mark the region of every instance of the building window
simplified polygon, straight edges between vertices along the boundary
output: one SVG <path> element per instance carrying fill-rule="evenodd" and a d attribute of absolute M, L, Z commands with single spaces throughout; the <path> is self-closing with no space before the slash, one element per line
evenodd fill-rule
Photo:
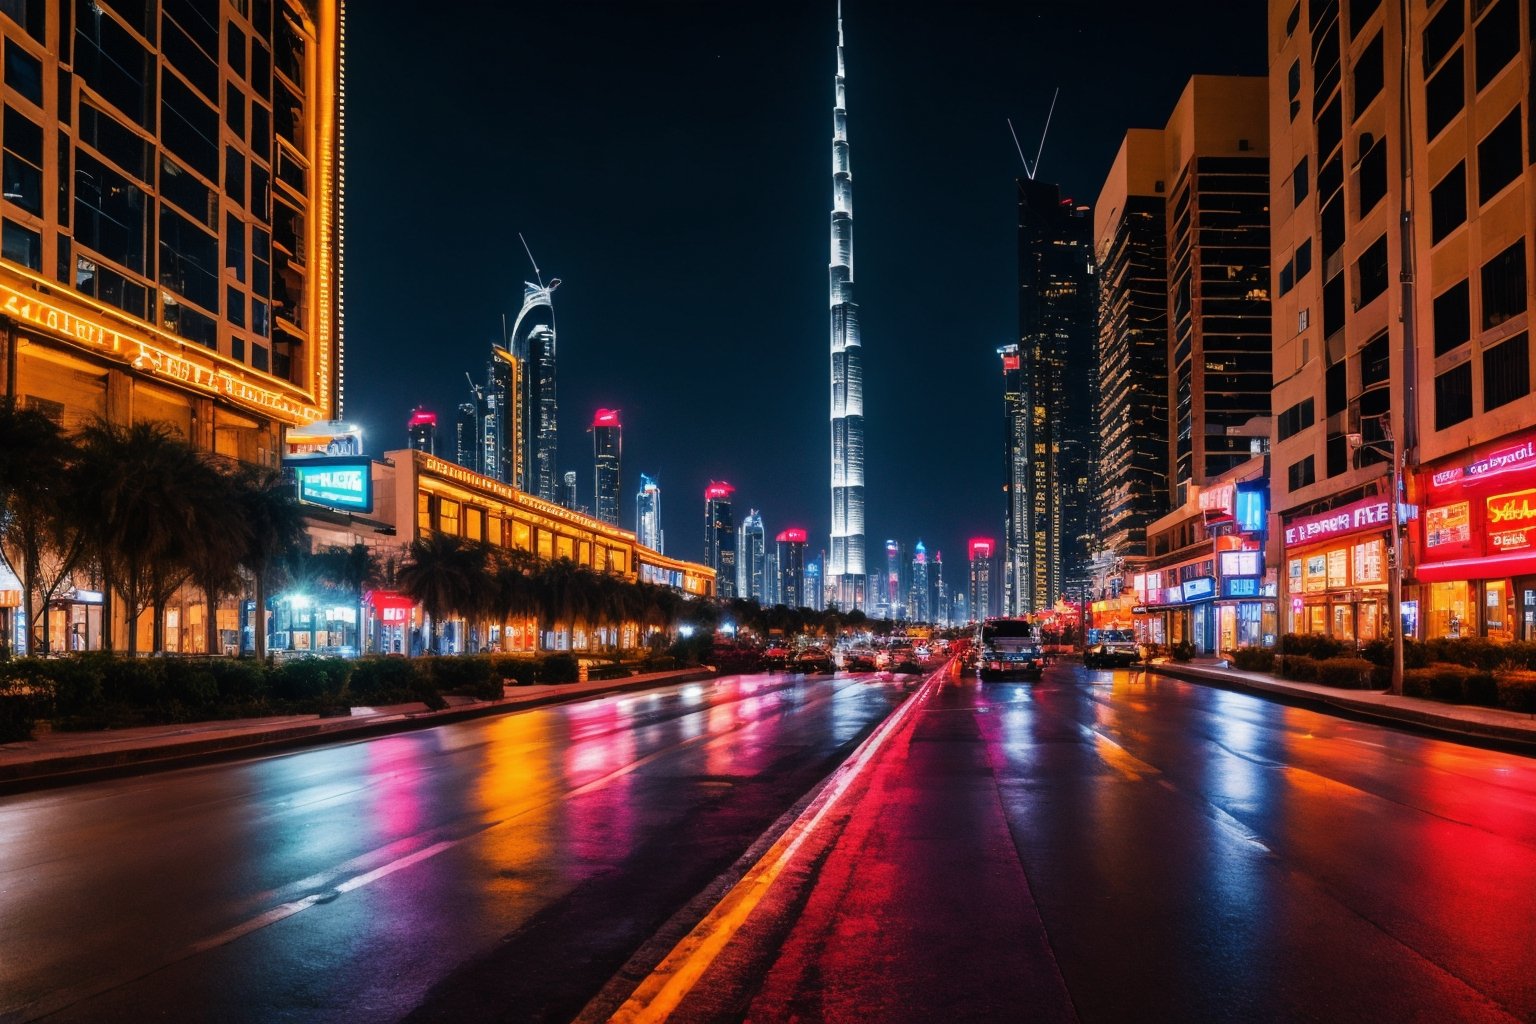
<path fill-rule="evenodd" d="M 1521 43 L 1518 0 L 1499 0 L 1489 8 L 1475 28 L 1475 64 L 1476 87 L 1479 92 L 1488 85 L 1504 67 L 1518 55 Z"/>
<path fill-rule="evenodd" d="M 1370 103 L 1382 90 L 1384 82 L 1383 36 L 1379 31 L 1360 53 L 1355 62 L 1353 71 L 1354 87 L 1354 114 L 1357 119 Z"/>
<path fill-rule="evenodd" d="M 1358 174 L 1359 217 L 1363 217 L 1376 207 L 1387 193 L 1387 148 L 1385 136 L 1372 141 L 1362 154 Z"/>
<path fill-rule="evenodd" d="M 1331 154 L 1342 143 L 1343 129 L 1341 98 L 1336 95 L 1318 116 L 1316 124 L 1317 152 L 1320 160 Z"/>
<path fill-rule="evenodd" d="M 74 70 L 95 92 L 141 127 L 152 131 L 155 123 L 153 83 L 156 79 L 158 58 L 106 13 L 78 19 L 74 41 Z M 118 5 L 115 10 L 130 11 L 133 5 Z M 40 0 L 36 7 L 44 7 Z"/>
<path fill-rule="evenodd" d="M 4 77 L 5 83 L 14 89 L 21 95 L 40 106 L 43 102 L 43 71 L 41 61 L 11 39 L 6 39 L 5 44 L 5 60 Z"/>
<path fill-rule="evenodd" d="M 0 255 L 4 260 L 24 266 L 39 272 L 42 266 L 41 236 L 42 235 L 6 218 L 0 226 Z"/>
<path fill-rule="evenodd" d="M 1470 340 L 1471 334 L 1470 294 L 1469 281 L 1464 279 L 1434 298 L 1433 305 L 1434 351 L 1436 356 L 1444 355 Z"/>
<path fill-rule="evenodd" d="M 1466 191 L 1466 172 L 1465 161 L 1461 161 L 1431 189 L 1431 222 L 1432 242 L 1437 243 L 1466 221 L 1467 214 Z"/>
<path fill-rule="evenodd" d="M 251 347 L 251 365 L 257 370 L 264 372 L 269 372 L 269 354 L 268 350 L 265 346 L 253 343 Z"/>
<path fill-rule="evenodd" d="M 1435 377 L 1435 430 L 1442 430 L 1468 419 L 1472 416 L 1472 366 L 1469 361 Z"/>
<path fill-rule="evenodd" d="M 1312 265 L 1311 238 L 1302 241 L 1297 247 L 1295 255 L 1295 277 L 1298 282 L 1309 273 Z"/>
<path fill-rule="evenodd" d="M 1299 206 L 1309 193 L 1310 188 L 1308 159 L 1304 156 L 1297 164 L 1293 173 L 1293 206 Z"/>
<path fill-rule="evenodd" d="M 1314 483 L 1316 479 L 1314 456 L 1310 455 L 1288 467 L 1288 488 L 1291 492 Z"/>
<path fill-rule="evenodd" d="M 1346 301 L 1345 274 L 1341 272 L 1325 283 L 1323 291 L 1323 337 L 1328 338 L 1344 328 L 1346 317 Z"/>
<path fill-rule="evenodd" d="M 1356 265 L 1357 279 L 1357 295 L 1358 307 L 1362 308 L 1385 292 L 1388 284 L 1388 253 L 1387 238 L 1384 233 L 1362 253 Z"/>
<path fill-rule="evenodd" d="M 42 128 L 15 108 L 7 105 L 4 111 L 3 125 L 4 137 L 3 155 L 4 199 L 37 217 L 42 215 L 44 145 Z"/>
<path fill-rule="evenodd" d="M 1442 6 L 1441 11 L 1431 19 L 1423 32 L 1423 70 L 1427 75 L 1443 59 L 1460 40 L 1464 31 L 1464 15 L 1465 4 L 1460 0 L 1452 0 Z"/>
<path fill-rule="evenodd" d="M 1321 241 L 1325 261 L 1342 247 L 1345 239 L 1346 225 L 1343 195 L 1341 191 L 1326 203 L 1320 215 Z"/>
<path fill-rule="evenodd" d="M 81 101 L 78 139 L 92 147 L 109 161 L 138 180 L 147 183 L 151 180 L 151 146 L 138 134 L 109 114 Z"/>
<path fill-rule="evenodd" d="M 1325 403 L 1326 415 L 1331 416 L 1344 412 L 1348 405 L 1347 372 L 1347 362 L 1341 361 L 1327 368 L 1325 380 Z"/>
<path fill-rule="evenodd" d="M 1426 81 L 1426 126 L 1430 139 L 1435 138 L 1463 110 L 1465 103 L 1464 71 L 1462 54 L 1459 50 L 1435 75 Z M 1458 6 L 1453 3 L 1447 5 L 1447 9 Z"/>
<path fill-rule="evenodd" d="M 1340 433 L 1329 435 L 1326 440 L 1326 474 L 1329 479 L 1349 471 L 1349 455 L 1348 440 L 1345 434 Z"/>
<path fill-rule="evenodd" d="M 1522 332 L 1483 352 L 1483 371 L 1484 411 L 1490 411 L 1530 394 L 1530 366 L 1528 336 L 1526 332 Z"/>
<path fill-rule="evenodd" d="M 1294 285 L 1294 271 L 1293 264 L 1289 262 L 1280 269 L 1278 280 L 1278 295 L 1283 296 L 1290 292 Z"/>
<path fill-rule="evenodd" d="M 243 339 L 237 336 L 231 337 L 231 355 L 234 360 L 244 362 L 245 358 L 245 343 Z"/>
<path fill-rule="evenodd" d="M 1520 113 L 1518 106 L 1477 145 L 1479 204 L 1485 204 L 1516 178 L 1522 171 L 1524 164 L 1522 156 Z"/>
<path fill-rule="evenodd" d="M 1359 356 L 1361 387 L 1363 391 L 1379 384 L 1387 383 L 1390 378 L 1390 355 L 1388 334 L 1384 331 L 1376 336 L 1362 348 Z"/>
<path fill-rule="evenodd" d="M 1315 404 L 1313 398 L 1309 397 L 1282 412 L 1278 419 L 1277 429 L 1279 440 L 1285 440 L 1315 423 Z"/>
<path fill-rule="evenodd" d="M 1492 328 L 1527 309 L 1527 297 L 1525 245 L 1523 237 L 1484 265 L 1481 270 L 1482 300 L 1482 328 Z"/>
<path fill-rule="evenodd" d="M 1381 0 L 1346 0 L 1346 14 L 1351 38 L 1358 34 L 1360 30 L 1375 11 L 1379 8 Z"/>
<path fill-rule="evenodd" d="M 149 200 L 146 193 L 125 177 L 81 149 L 76 152 L 74 202 L 75 237 L 78 243 L 121 266 L 140 274 L 146 273 Z"/>
<path fill-rule="evenodd" d="M 1299 113 L 1300 109 L 1299 95 L 1301 90 L 1301 66 L 1299 58 L 1290 67 L 1287 78 L 1289 109 L 1290 118 L 1294 120 Z"/>

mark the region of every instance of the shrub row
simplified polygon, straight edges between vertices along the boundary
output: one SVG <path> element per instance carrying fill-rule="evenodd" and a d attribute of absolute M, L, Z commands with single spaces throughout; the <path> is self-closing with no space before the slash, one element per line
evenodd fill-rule
<path fill-rule="evenodd" d="M 1276 655 L 1273 650 L 1261 648 L 1242 648 L 1233 653 L 1232 660 L 1235 668 L 1246 671 L 1265 672 L 1271 672 L 1275 669 Z"/>
<path fill-rule="evenodd" d="M 485 655 L 414 658 L 373 657 L 358 659 L 310 658 L 265 665 L 250 659 L 196 658 L 129 659 L 98 652 L 62 658 L 21 658 L 0 663 L 0 742 L 31 737 L 37 720 L 50 719 L 58 729 L 90 729 L 290 713 L 334 713 L 352 705 L 373 705 L 422 701 L 434 708 L 446 707 L 445 693 L 497 700 L 507 685 L 574 683 L 581 673 L 576 656 L 564 653 L 539 656 Z M 604 678 L 626 677 L 631 670 L 618 664 L 599 666 Z"/>
<path fill-rule="evenodd" d="M 1366 659 L 1347 657 L 1318 657 L 1296 654 L 1285 654 L 1275 658 L 1275 672 L 1282 678 L 1295 681 L 1313 682 L 1343 688 L 1367 688 L 1377 685 L 1376 672 L 1378 667 Z"/>

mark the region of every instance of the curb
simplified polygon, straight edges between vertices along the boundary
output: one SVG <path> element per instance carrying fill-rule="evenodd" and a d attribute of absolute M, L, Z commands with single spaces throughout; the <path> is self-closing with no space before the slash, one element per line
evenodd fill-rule
<path fill-rule="evenodd" d="M 1231 676 L 1214 670 L 1157 664 L 1145 669 L 1158 674 L 1273 700 L 1279 703 L 1372 724 L 1383 725 L 1454 742 L 1536 757 L 1536 729 L 1466 721 L 1430 711 L 1381 705 L 1351 699 L 1343 695 L 1336 696 L 1296 690 L 1282 684 Z"/>
<path fill-rule="evenodd" d="M 434 711 L 412 712 L 362 720 L 324 719 L 257 732 L 170 744 L 99 752 L 0 765 L 0 795 L 5 795 L 238 759 L 256 753 L 277 752 L 386 735 L 564 703 L 715 678 L 715 671 L 700 669 L 614 681 L 613 685 L 579 692 L 554 692 L 531 697 L 514 697 Z"/>

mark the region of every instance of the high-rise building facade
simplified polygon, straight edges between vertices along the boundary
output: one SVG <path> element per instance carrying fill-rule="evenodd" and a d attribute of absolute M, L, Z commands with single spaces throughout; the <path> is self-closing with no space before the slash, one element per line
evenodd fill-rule
<path fill-rule="evenodd" d="M 888 539 L 885 543 L 886 560 L 883 596 L 888 618 L 896 621 L 905 617 L 905 591 L 902 585 L 903 576 L 902 565 L 902 550 L 900 542 L 894 539 Z"/>
<path fill-rule="evenodd" d="M 834 598 L 840 608 L 862 610 L 865 605 L 866 571 L 863 374 L 858 307 L 854 300 L 853 229 L 852 189 L 845 88 L 845 68 L 842 18 L 839 8 L 832 151 L 833 187 L 829 280 L 831 361 L 831 552 L 827 569 Z"/>
<path fill-rule="evenodd" d="M 705 491 L 705 552 L 703 561 L 716 572 L 716 596 L 723 598 L 736 597 L 736 536 L 732 511 L 731 496 L 734 489 L 728 483 L 711 481 Z"/>
<path fill-rule="evenodd" d="M 984 538 L 973 538 L 969 543 L 969 592 L 968 609 L 972 620 L 982 620 L 992 613 L 993 604 L 992 585 L 993 563 L 995 544 L 993 540 Z"/>
<path fill-rule="evenodd" d="M 1166 196 L 1168 179 L 1162 131 L 1134 129 L 1127 133 L 1095 205 L 1095 250 L 1099 271 L 1097 522 L 1097 549 L 1109 556 L 1112 573 L 1120 574 L 1126 562 L 1133 566 L 1147 557 L 1147 525 L 1169 511 L 1171 497 L 1169 484 L 1170 456 L 1168 378 L 1168 306 Z"/>
<path fill-rule="evenodd" d="M 525 281 L 523 303 L 511 332 L 510 343 L 520 366 L 521 428 L 517 488 L 548 501 L 557 501 L 558 409 L 556 395 L 556 331 L 552 295 L 560 282 L 555 278 L 547 284 Z"/>
<path fill-rule="evenodd" d="M 1088 208 L 1062 196 L 1057 186 L 1026 178 L 1018 180 L 1018 258 L 1019 344 L 999 350 L 1004 360 L 1008 508 L 1005 594 L 1013 614 L 1047 610 L 1087 572 L 1094 419 L 1096 297 L 1092 245 L 1092 223 Z"/>
<path fill-rule="evenodd" d="M 807 570 L 806 561 L 807 531 L 797 528 L 791 528 L 780 532 L 776 538 L 779 602 L 792 608 L 810 606 L 810 597 L 807 591 Z"/>
<path fill-rule="evenodd" d="M 559 504 L 563 507 L 572 511 L 585 511 L 579 501 L 578 474 L 573 470 L 568 470 L 563 474 L 559 498 Z"/>
<path fill-rule="evenodd" d="M 7 58 L 4 126 L 5 186 L 0 208 L 0 382 L 4 395 L 57 414 L 70 427 L 95 418 L 163 421 L 198 446 L 251 463 L 277 465 L 284 427 L 339 418 L 342 405 L 343 12 L 340 0 L 285 1 L 256 5 L 220 0 L 189 8 L 104 1 L 82 7 L 63 2 L 7 4 L 0 22 Z"/>
<path fill-rule="evenodd" d="M 931 620 L 935 626 L 944 627 L 949 626 L 949 597 L 943 573 L 942 551 L 936 551 L 932 563 L 934 599 Z"/>
<path fill-rule="evenodd" d="M 1499 641 L 1536 638 L 1536 533 L 1527 529 L 1536 474 L 1536 415 L 1529 336 L 1533 227 L 1531 10 L 1518 0 L 1439 1 L 1401 6 L 1323 6 L 1298 12 L 1270 3 L 1272 199 L 1276 277 L 1275 426 L 1271 489 L 1282 526 L 1277 540 L 1284 629 L 1366 641 L 1390 634 L 1391 462 L 1396 455 L 1405 469 L 1399 495 L 1419 514 L 1401 530 L 1405 633 L 1422 638 L 1485 636 Z"/>
<path fill-rule="evenodd" d="M 517 478 L 520 395 L 519 383 L 520 367 L 512 353 L 494 344 L 488 364 L 485 388 L 476 390 L 479 403 L 478 420 L 481 432 L 481 450 L 479 470 L 482 474 L 515 487 Z"/>
<path fill-rule="evenodd" d="M 437 415 L 419 405 L 412 412 L 407 424 L 408 432 L 408 446 L 413 449 L 436 455 Z"/>
<path fill-rule="evenodd" d="M 764 527 L 760 511 L 756 509 L 750 509 L 744 518 L 739 529 L 737 551 L 737 589 L 736 596 L 765 603 L 768 596 L 768 581 L 766 566 L 766 543 Z"/>
<path fill-rule="evenodd" d="M 660 517 L 660 489 L 656 480 L 645 474 L 640 475 L 641 486 L 636 498 L 636 533 L 639 543 L 659 553 L 664 553 L 664 540 Z"/>
<path fill-rule="evenodd" d="M 480 405 L 477 391 L 472 401 L 459 404 L 457 408 L 454 424 L 454 450 L 453 461 L 460 465 L 477 473 L 481 471 L 481 446 L 479 419 Z"/>
<path fill-rule="evenodd" d="M 907 602 L 908 616 L 912 621 L 925 623 L 931 621 L 928 566 L 925 544 L 920 539 L 915 545 L 911 568 L 911 585 Z"/>
<path fill-rule="evenodd" d="M 821 553 L 807 561 L 805 568 L 805 593 L 803 606 L 807 606 L 817 611 L 824 611 L 826 607 L 826 589 L 823 582 L 824 574 L 825 554 Z M 790 601 L 782 592 L 782 587 L 776 603 L 790 605 Z"/>
<path fill-rule="evenodd" d="M 619 525 L 622 429 L 618 410 L 600 409 L 595 413 L 592 425 L 594 466 L 594 494 L 595 514 L 598 519 L 611 525 Z"/>

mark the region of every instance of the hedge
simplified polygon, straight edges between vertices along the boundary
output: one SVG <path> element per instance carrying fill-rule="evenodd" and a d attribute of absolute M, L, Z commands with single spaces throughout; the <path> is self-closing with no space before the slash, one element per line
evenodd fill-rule
<path fill-rule="evenodd" d="M 63 731 L 291 713 L 337 713 L 354 704 L 375 705 L 420 701 L 435 709 L 447 706 L 443 693 L 461 694 L 485 700 L 502 698 L 505 685 L 572 683 L 579 679 L 579 664 L 575 654 L 438 656 L 409 659 L 378 656 L 357 659 L 305 658 L 267 665 L 251 659 L 158 657 L 131 659 L 100 652 L 51 658 L 20 658 L 0 662 L 0 742 L 31 737 L 37 720 L 50 720 Z M 604 663 L 594 666 L 589 678 L 617 678 L 630 675 L 628 666 Z M 650 670 L 675 667 L 676 658 L 662 656 L 646 659 Z"/>
<path fill-rule="evenodd" d="M 1491 672 L 1450 663 L 1438 663 L 1404 670 L 1404 695 L 1432 699 L 1452 703 L 1497 706 L 1500 702 L 1500 682 Z"/>
<path fill-rule="evenodd" d="M 1310 682 L 1316 679 L 1318 661 L 1310 656 L 1290 654 L 1285 654 L 1276 658 L 1275 665 L 1276 674 L 1281 678 L 1296 681 Z"/>
<path fill-rule="evenodd" d="M 1375 667 L 1372 662 L 1362 658 L 1333 657 L 1315 662 L 1314 675 L 1315 681 L 1323 685 L 1345 688 L 1367 688 L 1371 686 Z"/>
<path fill-rule="evenodd" d="M 1515 670 L 1500 673 L 1496 676 L 1497 706 L 1510 710 L 1536 715 L 1536 671 L 1526 670 Z"/>
<path fill-rule="evenodd" d="M 1276 657 L 1274 650 L 1259 648 L 1242 648 L 1233 653 L 1232 660 L 1235 668 L 1246 671 L 1265 672 L 1270 672 L 1275 669 Z"/>

